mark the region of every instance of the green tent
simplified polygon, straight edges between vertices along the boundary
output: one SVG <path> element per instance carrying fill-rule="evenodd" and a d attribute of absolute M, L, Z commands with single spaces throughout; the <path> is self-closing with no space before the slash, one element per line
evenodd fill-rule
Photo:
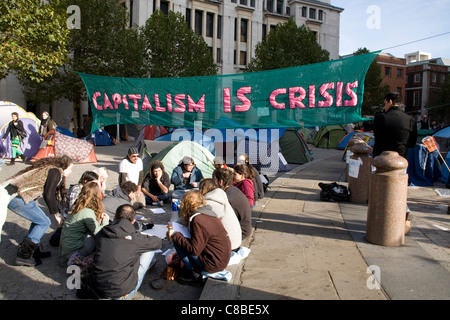
<path fill-rule="evenodd" d="M 171 176 L 173 170 L 180 162 L 184 156 L 188 156 L 194 159 L 195 164 L 200 170 L 205 178 L 211 178 L 214 170 L 215 169 L 213 163 L 214 159 L 214 155 L 200 144 L 186 140 L 181 140 L 183 141 L 176 142 L 169 145 L 151 158 L 144 170 L 145 173 L 147 173 L 151 163 L 157 160 L 161 161 L 164 165 L 166 172 Z"/>
<path fill-rule="evenodd" d="M 311 161 L 311 156 L 308 145 L 301 135 L 294 129 L 288 128 L 280 138 L 279 141 L 281 152 L 288 163 L 297 164 L 303 164 Z"/>
<path fill-rule="evenodd" d="M 347 135 L 346 130 L 342 126 L 338 125 L 327 126 L 321 127 L 319 131 L 315 134 L 313 143 L 316 147 L 321 148 L 336 148 L 343 137 Z"/>

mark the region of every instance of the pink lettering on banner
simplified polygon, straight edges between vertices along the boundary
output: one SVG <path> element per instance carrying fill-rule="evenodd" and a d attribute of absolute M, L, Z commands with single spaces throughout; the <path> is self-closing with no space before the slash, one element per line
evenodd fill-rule
<path fill-rule="evenodd" d="M 104 110 L 109 109 L 114 109 L 106 93 L 104 95 L 105 99 L 104 104 Z"/>
<path fill-rule="evenodd" d="M 167 107 L 168 111 L 168 112 L 172 112 L 172 99 L 171 94 L 166 94 Z"/>
<path fill-rule="evenodd" d="M 135 110 L 137 111 L 139 110 L 138 101 L 136 100 L 141 99 L 141 95 L 139 94 L 129 94 L 128 97 L 134 101 L 134 105 L 133 105 Z"/>
<path fill-rule="evenodd" d="M 101 93 L 100 92 L 96 92 L 94 93 L 92 98 L 93 102 L 94 105 L 97 110 L 103 110 L 103 106 L 99 105 L 98 106 L 97 99 L 97 98 L 101 96 Z"/>
<path fill-rule="evenodd" d="M 276 100 L 276 96 L 280 94 L 286 94 L 287 92 L 286 88 L 282 88 L 272 91 L 269 98 L 270 102 L 270 103 L 272 106 L 278 109 L 285 109 L 285 104 L 283 103 L 278 103 Z"/>
<path fill-rule="evenodd" d="M 175 107 L 174 110 L 174 112 L 178 113 L 182 113 L 185 112 L 186 108 L 186 106 L 182 100 L 186 99 L 185 94 L 177 94 L 174 99 L 175 103 L 180 107 Z"/>
<path fill-rule="evenodd" d="M 231 112 L 231 97 L 230 88 L 224 88 L 223 90 L 224 102 L 223 100 L 224 106 L 224 112 Z"/>
<path fill-rule="evenodd" d="M 304 88 L 300 87 L 291 87 L 293 88 L 289 88 L 289 94 L 290 108 L 293 109 L 297 107 L 300 108 L 306 108 L 306 107 L 302 102 L 306 97 L 306 91 Z M 296 97 L 295 94 L 299 93 L 300 95 Z"/>
<path fill-rule="evenodd" d="M 358 99 L 356 93 L 351 89 L 353 88 L 357 88 L 358 86 L 358 81 L 356 81 L 352 83 L 347 83 L 346 86 L 345 90 L 347 95 L 352 98 L 350 99 L 352 100 L 345 100 L 344 102 L 344 106 L 356 106 L 358 101 Z"/>
<path fill-rule="evenodd" d="M 332 89 L 334 89 L 334 83 L 325 83 L 327 84 L 322 84 L 319 89 L 320 94 L 327 100 L 323 101 L 318 101 L 318 107 L 330 107 L 333 103 L 333 98 L 327 91 L 327 90 Z"/>
<path fill-rule="evenodd" d="M 154 111 L 151 105 L 147 96 L 148 95 L 144 95 L 144 100 L 142 106 L 142 111 L 147 111 L 145 110 L 149 109 L 149 111 Z"/>
<path fill-rule="evenodd" d="M 159 95 L 157 94 L 154 95 L 155 103 L 155 107 L 156 111 L 163 112 L 167 111 L 166 110 L 165 108 L 160 106 Z"/>
<path fill-rule="evenodd" d="M 118 106 L 121 102 L 122 104 L 122 99 L 120 94 L 116 93 L 114 95 L 113 93 L 112 99 L 114 102 L 114 109 L 118 110 Z"/>
<path fill-rule="evenodd" d="M 314 108 L 315 106 L 315 85 L 310 85 L 309 88 L 309 108 Z"/>
<path fill-rule="evenodd" d="M 205 94 L 204 94 L 197 103 L 188 95 L 188 104 L 189 112 L 198 112 L 200 109 L 200 112 L 204 113 L 205 111 Z"/>
<path fill-rule="evenodd" d="M 343 82 L 337 82 L 336 87 L 336 107 L 340 107 L 342 106 L 343 96 Z"/>
<path fill-rule="evenodd" d="M 238 112 L 243 112 L 248 111 L 251 106 L 251 101 L 244 95 L 251 93 L 251 87 L 241 87 L 237 92 L 237 98 L 244 104 L 240 105 L 235 105 L 235 111 Z"/>
<path fill-rule="evenodd" d="M 124 103 L 126 111 L 127 110 L 129 110 L 128 100 L 127 99 L 125 93 L 122 97 L 122 102 Z"/>

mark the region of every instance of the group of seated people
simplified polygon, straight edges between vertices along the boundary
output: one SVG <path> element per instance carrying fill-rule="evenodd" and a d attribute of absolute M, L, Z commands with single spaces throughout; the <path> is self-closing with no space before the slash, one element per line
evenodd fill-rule
<path fill-rule="evenodd" d="M 170 202 L 172 198 L 180 199 L 179 222 L 190 230 L 190 238 L 169 228 L 166 236 L 168 240 L 172 240 L 173 246 L 184 265 L 178 278 L 180 283 L 194 285 L 203 285 L 202 272 L 213 273 L 224 270 L 228 264 L 233 251 L 238 251 L 243 240 L 250 236 L 252 230 L 251 223 L 251 208 L 255 206 L 256 200 L 263 198 L 264 190 L 255 187 L 259 172 L 249 164 L 247 155 L 238 158 L 238 164 L 231 170 L 219 159 L 214 160 L 215 169 L 211 178 L 204 178 L 202 172 L 196 166 L 192 158 L 185 156 L 173 171 L 171 176 L 165 171 L 163 163 L 156 161 L 151 163 L 147 175 L 143 175 L 142 162 L 136 148 L 130 148 L 127 155 L 119 164 L 119 183 L 116 189 L 106 192 L 105 187 L 108 174 L 105 168 L 85 172 L 81 177 L 78 184 L 71 186 L 68 191 L 65 220 L 60 232 L 59 244 L 61 261 L 64 265 L 71 265 L 78 259 L 91 258 L 92 270 L 84 282 L 84 291 L 80 291 L 80 297 L 89 292 L 88 297 L 119 299 L 128 299 L 137 291 L 154 257 L 154 251 L 162 247 L 161 239 L 141 233 L 136 225 L 136 210 L 147 205 L 160 205 Z M 173 191 L 168 191 L 173 183 Z"/>

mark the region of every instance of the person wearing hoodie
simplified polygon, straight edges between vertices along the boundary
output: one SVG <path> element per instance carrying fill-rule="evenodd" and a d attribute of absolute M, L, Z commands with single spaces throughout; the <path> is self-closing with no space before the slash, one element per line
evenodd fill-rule
<path fill-rule="evenodd" d="M 106 194 L 102 201 L 104 206 L 105 213 L 109 216 L 111 221 L 113 220 L 117 209 L 120 205 L 127 204 L 131 204 L 136 197 L 136 193 L 138 189 L 137 185 L 133 182 L 129 181 L 125 181 L 121 186 L 117 186 L 117 188 Z"/>
<path fill-rule="evenodd" d="M 167 233 L 167 238 L 173 241 L 174 248 L 181 259 L 184 265 L 179 274 L 177 281 L 183 284 L 198 286 L 202 286 L 202 271 L 213 273 L 223 271 L 227 266 L 231 256 L 231 243 L 228 235 L 222 223 L 211 209 L 211 207 L 206 205 L 205 199 L 199 191 L 191 190 L 184 195 L 180 206 L 180 217 L 184 226 L 189 228 L 191 238 L 187 238 L 180 232 L 175 231 L 170 227 Z"/>
<path fill-rule="evenodd" d="M 242 240 L 242 230 L 238 219 L 231 205 L 228 200 L 227 195 L 224 190 L 221 189 L 219 185 L 216 184 L 213 179 L 207 178 L 209 179 L 204 179 L 200 182 L 199 189 L 200 193 L 204 196 L 207 205 L 211 206 L 211 209 L 222 222 L 225 229 L 228 233 L 231 243 L 232 250 L 236 250 L 240 247 Z"/>
<path fill-rule="evenodd" d="M 88 281 L 99 298 L 118 299 L 129 299 L 137 292 L 141 285 L 146 273 L 150 267 L 154 257 L 154 251 L 162 248 L 162 240 L 155 236 L 151 236 L 143 234 L 136 230 L 133 225 L 135 221 L 136 212 L 130 204 L 123 204 L 117 208 L 113 222 L 101 230 L 96 237 L 96 249 L 94 257 L 94 265 L 92 275 Z"/>

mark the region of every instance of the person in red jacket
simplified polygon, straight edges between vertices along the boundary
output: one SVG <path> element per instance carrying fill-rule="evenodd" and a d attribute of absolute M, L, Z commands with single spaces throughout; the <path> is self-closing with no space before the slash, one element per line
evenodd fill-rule
<path fill-rule="evenodd" d="M 203 282 L 201 272 L 205 271 L 209 273 L 213 273 L 223 271 L 227 266 L 231 256 L 231 243 L 228 234 L 220 220 L 206 203 L 204 197 L 199 191 L 191 190 L 184 195 L 181 202 L 179 214 L 184 226 L 189 228 L 190 234 L 190 238 L 186 238 L 181 232 L 177 232 L 170 228 L 167 234 L 168 240 L 172 239 L 174 247 L 184 266 L 181 270 L 177 280 L 182 284 L 201 286 Z"/>
<path fill-rule="evenodd" d="M 249 169 L 248 165 L 243 164 L 239 164 L 234 167 L 234 180 L 233 185 L 240 189 L 244 194 L 247 198 L 250 204 L 250 207 L 254 207 L 255 201 L 255 191 L 252 179 L 253 179 L 254 175 L 253 171 Z"/>

